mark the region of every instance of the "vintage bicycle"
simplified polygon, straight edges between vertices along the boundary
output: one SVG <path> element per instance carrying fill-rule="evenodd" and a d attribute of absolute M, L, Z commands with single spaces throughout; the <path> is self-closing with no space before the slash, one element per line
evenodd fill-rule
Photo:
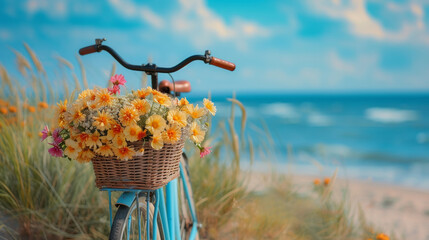
<path fill-rule="evenodd" d="M 108 192 L 109 202 L 109 214 L 111 230 L 109 239 L 115 240 L 120 239 L 164 239 L 168 240 L 181 239 L 198 239 L 198 224 L 187 165 L 187 158 L 185 153 L 182 153 L 179 165 L 180 176 L 167 183 L 165 187 L 160 187 L 156 189 L 122 188 L 100 187 L 100 190 Z M 151 82 L 152 88 L 170 94 L 177 96 L 183 93 L 190 92 L 191 86 L 188 81 L 171 81 L 164 80 L 158 83 L 158 73 L 165 73 L 169 74 L 177 71 L 194 61 L 200 60 L 207 64 L 213 65 L 231 71 L 235 71 L 235 64 L 212 56 L 209 50 L 205 51 L 205 55 L 194 55 L 187 58 L 175 66 L 169 68 L 159 67 L 152 63 L 141 65 L 133 65 L 126 62 L 110 47 L 102 44 L 105 39 L 96 39 L 94 45 L 84 47 L 79 50 L 79 55 L 85 55 L 97 52 L 106 51 L 111 55 L 124 67 L 131 70 L 144 72 L 151 77 Z M 115 204 L 117 211 L 113 219 L 112 200 L 112 192 L 116 191 L 122 192 Z"/>

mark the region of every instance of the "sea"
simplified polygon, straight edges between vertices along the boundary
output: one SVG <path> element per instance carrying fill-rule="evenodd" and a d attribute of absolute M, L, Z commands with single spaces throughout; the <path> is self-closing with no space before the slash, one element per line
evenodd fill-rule
<path fill-rule="evenodd" d="M 325 177 L 336 175 L 343 178 L 367 180 L 429 190 L 429 93 L 407 94 L 403 93 L 389 94 L 277 94 L 236 94 L 235 98 L 245 106 L 246 126 L 243 135 L 240 131 L 243 115 L 240 108 L 229 101 L 232 95 L 220 95 L 212 94 L 212 99 L 218 110 L 217 114 L 212 120 L 212 133 L 222 132 L 222 125 L 228 126 L 228 120 L 231 116 L 231 109 L 234 105 L 235 124 L 238 137 L 244 136 L 242 159 L 242 167 L 252 167 L 260 171 L 270 171 L 274 168 L 278 171 L 287 173 Z M 251 158 L 248 149 L 249 140 L 255 148 Z M 201 97 L 189 96 L 190 101 L 201 99 Z"/>

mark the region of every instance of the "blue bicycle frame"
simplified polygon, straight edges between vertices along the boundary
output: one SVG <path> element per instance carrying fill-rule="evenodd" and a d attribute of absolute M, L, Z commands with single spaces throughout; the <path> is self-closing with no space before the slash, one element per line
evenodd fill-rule
<path fill-rule="evenodd" d="M 140 211 L 138 197 L 139 193 L 146 193 L 147 212 L 146 217 L 147 222 L 149 222 L 150 216 L 150 193 L 155 192 L 155 208 L 152 221 L 152 231 L 153 235 L 151 239 L 156 240 L 157 236 L 157 222 L 158 214 L 160 214 L 161 220 L 163 227 L 163 233 L 166 240 L 181 240 L 178 200 L 178 180 L 174 179 L 165 186 L 165 198 L 164 195 L 164 189 L 160 188 L 155 190 L 142 190 L 107 188 L 100 189 L 103 191 L 107 191 L 109 198 L 109 204 L 110 226 L 112 226 L 112 215 L 111 192 L 114 191 L 121 191 L 123 192 L 115 204 L 115 206 L 124 205 L 130 208 L 135 200 L 137 204 L 137 207 L 139 240 L 141 240 Z M 190 210 L 193 224 L 189 239 L 192 240 L 196 238 L 198 229 L 197 228 L 198 224 L 196 214 L 194 207 L 191 203 L 189 188 L 185 180 L 183 167 L 180 162 L 180 177 L 182 181 L 185 194 L 188 201 L 188 206 Z M 146 234 L 147 233 L 146 239 L 150 239 L 150 224 L 147 224 Z M 130 214 L 128 225 L 130 226 L 131 218 Z"/>

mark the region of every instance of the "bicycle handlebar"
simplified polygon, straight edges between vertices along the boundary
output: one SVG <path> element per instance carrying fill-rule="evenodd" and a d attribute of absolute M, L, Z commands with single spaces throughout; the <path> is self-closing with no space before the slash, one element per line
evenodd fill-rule
<path fill-rule="evenodd" d="M 86 55 L 91 53 L 98 52 L 104 50 L 111 54 L 120 64 L 126 68 L 133 70 L 139 71 L 143 71 L 149 73 L 153 73 L 157 72 L 164 73 L 169 73 L 177 71 L 193 61 L 200 60 L 215 66 L 231 71 L 235 71 L 235 64 L 227 61 L 210 56 L 210 51 L 206 49 L 205 55 L 194 55 L 187 58 L 175 66 L 169 68 L 159 67 L 153 64 L 139 65 L 134 65 L 130 64 L 125 61 L 111 48 L 106 45 L 102 45 L 101 42 L 97 42 L 97 44 L 85 47 L 80 49 L 79 52 L 80 55 Z"/>

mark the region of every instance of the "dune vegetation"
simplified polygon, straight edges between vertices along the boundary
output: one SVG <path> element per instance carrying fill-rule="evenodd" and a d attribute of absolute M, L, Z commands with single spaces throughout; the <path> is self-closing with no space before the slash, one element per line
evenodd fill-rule
<path fill-rule="evenodd" d="M 69 98 L 74 95 L 73 91 L 88 87 L 84 66 L 80 64 L 80 74 L 76 74 L 73 65 L 65 59 L 57 58 L 59 70 L 65 73 L 61 75 L 62 88 L 60 92 L 52 85 L 42 64 L 32 50 L 26 45 L 25 55 L 15 51 L 20 76 L 11 76 L 9 71 L 0 64 L 0 224 L 0 236 L 9 239 L 107 239 L 109 228 L 108 203 L 107 194 L 98 190 L 95 185 L 91 164 L 81 164 L 75 161 L 51 157 L 48 152 L 49 145 L 40 141 L 39 133 L 45 124 L 50 125 L 56 104 L 62 97 Z M 273 175 L 273 182 L 261 192 L 248 189 L 249 173 L 240 169 L 240 161 L 244 161 L 241 152 L 253 157 L 254 147 L 243 132 L 245 125 L 245 109 L 238 100 L 232 99 L 231 106 L 242 112 L 240 119 L 234 117 L 234 110 L 231 116 L 216 127 L 217 132 L 210 134 L 205 143 L 213 146 L 213 153 L 202 160 L 197 152 L 191 154 L 189 167 L 198 217 L 203 226 L 200 230 L 200 239 L 388 239 L 378 230 L 366 223 L 363 213 L 351 211 L 350 203 L 346 195 L 342 199 L 332 198 L 332 181 L 328 183 L 319 183 L 314 186 L 314 191 L 307 194 L 299 193 L 294 186 L 293 180 L 280 175 Z M 240 121 L 241 129 L 235 130 L 235 121 Z"/>

